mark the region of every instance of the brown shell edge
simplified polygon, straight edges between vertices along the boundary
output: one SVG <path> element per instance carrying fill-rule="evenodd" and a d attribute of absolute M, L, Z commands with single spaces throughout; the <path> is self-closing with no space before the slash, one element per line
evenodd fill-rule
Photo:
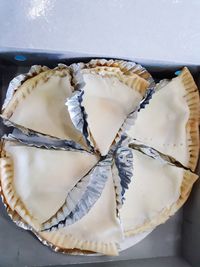
<path fill-rule="evenodd" d="M 194 171 L 197 165 L 199 154 L 199 134 L 200 112 L 200 105 L 199 92 L 196 84 L 188 68 L 184 67 L 179 77 L 180 77 L 186 91 L 186 95 L 184 96 L 188 105 L 188 107 L 190 111 L 189 119 L 187 123 L 186 128 L 187 138 L 189 146 L 189 160 L 188 167 L 193 171 Z"/>
<path fill-rule="evenodd" d="M 52 73 L 56 73 L 62 77 L 63 73 L 63 70 L 67 70 L 67 74 L 70 75 L 70 71 L 68 66 L 64 67 L 64 65 L 60 64 L 61 65 L 53 69 L 41 69 L 41 71 L 30 76 L 27 75 L 27 77 L 16 90 L 10 101 L 6 107 L 2 112 L 1 117 L 4 118 L 9 119 L 12 115 L 18 105 L 22 99 L 26 98 L 37 85 L 42 78 L 45 83 L 50 77 Z M 60 73 L 58 72 L 59 70 L 60 72 Z"/>

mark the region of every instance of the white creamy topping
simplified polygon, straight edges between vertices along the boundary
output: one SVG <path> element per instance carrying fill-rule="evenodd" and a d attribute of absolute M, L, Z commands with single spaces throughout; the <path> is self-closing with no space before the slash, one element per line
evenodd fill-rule
<path fill-rule="evenodd" d="M 163 209 L 168 208 L 177 201 L 180 195 L 180 190 L 182 182 L 184 170 L 180 168 L 175 167 L 168 164 L 164 164 L 145 155 L 140 152 L 133 150 L 134 166 L 134 174 L 131 181 L 129 188 L 126 192 L 125 196 L 126 200 L 120 211 L 121 220 L 125 231 L 133 230 L 142 225 L 146 222 L 157 216 Z"/>
<path fill-rule="evenodd" d="M 189 159 L 187 139 L 186 132 L 186 126 L 189 116 L 189 109 L 186 100 L 184 96 L 186 92 L 180 78 L 178 77 L 170 82 L 164 87 L 154 94 L 152 99 L 148 105 L 138 113 L 137 120 L 128 133 L 131 137 L 135 138 L 156 149 L 163 153 L 171 156 L 175 158 L 183 164 L 187 165 Z"/>
<path fill-rule="evenodd" d="M 94 74 L 83 74 L 84 80 L 86 84 L 84 88 L 83 105 L 88 115 L 87 119 L 90 130 L 98 148 L 102 155 L 105 155 L 108 151 L 110 146 L 114 140 L 116 135 L 127 116 L 130 112 L 134 110 L 141 100 L 142 96 L 135 90 L 120 82 L 118 78 L 114 77 L 104 77 L 100 75 Z"/>
<path fill-rule="evenodd" d="M 74 186 L 97 162 L 97 157 L 88 153 L 50 150 L 23 146 L 6 145 L 6 150 L 11 154 L 14 164 L 14 179 L 13 183 L 17 193 L 31 214 L 40 222 L 42 222 L 50 218 L 63 204 L 68 193 Z"/>

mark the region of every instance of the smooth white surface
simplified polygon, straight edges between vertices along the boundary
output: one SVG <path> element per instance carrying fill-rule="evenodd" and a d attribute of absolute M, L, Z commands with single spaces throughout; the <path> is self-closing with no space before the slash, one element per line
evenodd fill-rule
<path fill-rule="evenodd" d="M 123 251 L 135 245 L 141 241 L 151 233 L 154 229 L 152 227 L 152 229 L 142 233 L 129 237 L 125 238 L 125 239 L 120 245 L 120 251 Z"/>
<path fill-rule="evenodd" d="M 136 150 L 132 150 L 134 162 L 134 174 L 129 185 L 129 189 L 126 191 L 124 204 L 120 211 L 120 217 L 124 230 L 126 234 L 135 234 L 142 230 L 143 231 L 155 226 L 159 225 L 162 221 L 167 219 L 167 214 L 170 214 L 171 206 L 179 199 L 181 191 L 181 187 L 184 175 L 184 170 L 156 160 L 151 158 Z M 137 202 L 137 205 L 132 204 Z M 162 213 L 162 220 L 161 218 Z"/>
<path fill-rule="evenodd" d="M 130 112 L 135 109 L 142 99 L 142 95 L 132 87 L 128 86 L 120 81 L 117 77 L 104 77 L 100 75 L 89 73 L 83 75 L 85 83 L 83 99 L 83 106 L 88 116 L 87 119 L 88 126 L 97 148 L 104 157 L 107 154 L 112 144 L 116 137 L 117 133 L 122 125 L 124 121 Z"/>
<path fill-rule="evenodd" d="M 11 144 L 7 143 L 6 146 L 6 151 L 9 152 L 14 163 L 14 172 L 13 183 L 14 189 L 29 212 L 39 223 L 41 223 L 47 220 L 54 215 L 63 204 L 66 198 L 66 195 L 75 185 L 97 162 L 97 158 L 93 154 L 68 151 L 50 151 L 50 150 Z M 22 212 L 21 216 L 25 216 Z"/>
<path fill-rule="evenodd" d="M 31 48 L 82 52 L 87 53 L 139 59 L 149 59 L 191 63 L 200 63 L 200 55 L 199 51 L 200 41 L 200 22 L 199 18 L 200 4 L 199 0 L 96 0 L 8 0 L 0 0 L 0 23 L 1 27 L 0 36 L 0 46 L 6 47 Z"/>
<path fill-rule="evenodd" d="M 59 72 L 55 72 L 47 76 L 49 79 L 45 82 L 44 75 L 40 78 L 36 86 L 34 86 L 34 79 L 29 80 L 25 87 L 21 87 L 21 90 L 24 90 L 26 97 L 20 99 L 20 93 L 18 93 L 18 97 L 21 101 L 17 104 L 11 117 L 10 116 L 10 120 L 25 127 L 53 136 L 58 137 L 62 139 L 72 139 L 78 142 L 81 138 L 80 134 L 75 128 L 71 121 L 70 116 L 67 109 L 65 105 L 66 98 L 71 96 L 73 89 L 70 83 L 70 78 L 68 70 L 63 70 Z M 59 74 L 65 75 L 64 77 L 60 77 Z M 29 93 L 26 92 L 29 90 Z"/>
<path fill-rule="evenodd" d="M 186 128 L 190 115 L 190 111 L 188 105 L 189 100 L 186 100 L 187 93 L 183 82 L 183 75 L 182 75 L 175 78 L 165 86 L 155 93 L 152 98 L 150 104 L 140 111 L 138 115 L 137 119 L 135 123 L 128 132 L 129 136 L 138 140 L 147 145 L 156 149 L 161 152 L 174 158 L 186 166 L 188 166 L 190 157 L 189 152 L 189 140 L 188 134 Z"/>

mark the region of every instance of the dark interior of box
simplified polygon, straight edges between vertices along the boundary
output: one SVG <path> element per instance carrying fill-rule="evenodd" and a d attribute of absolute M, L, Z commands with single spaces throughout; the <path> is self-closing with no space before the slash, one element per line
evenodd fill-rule
<path fill-rule="evenodd" d="M 149 235 L 143 240 L 131 248 L 120 253 L 120 257 L 96 256 L 85 256 L 63 255 L 59 253 L 52 252 L 49 248 L 43 245 L 30 233 L 17 227 L 9 218 L 2 203 L 0 203 L 0 266 L 58 266 L 80 264 L 84 267 L 91 263 L 92 266 L 119 266 L 162 267 L 174 266 L 175 267 L 184 267 L 189 266 L 200 267 L 200 255 L 199 251 L 200 245 L 200 184 L 198 180 L 194 187 L 189 199 L 183 208 L 176 215 L 171 218 L 164 224 L 159 226 Z M 0 54 L 0 100 L 2 105 L 9 81 L 18 74 L 27 72 L 31 65 L 38 64 L 42 64 L 53 67 L 60 63 L 70 64 L 76 62 L 86 62 L 90 60 L 90 57 L 74 58 L 67 58 L 66 54 L 46 53 L 41 53 L 37 52 L 33 53 L 22 53 L 13 51 L 11 52 L 5 52 Z M 142 63 L 152 75 L 156 81 L 166 78 L 171 78 L 175 76 L 174 72 L 184 66 L 171 63 L 158 63 L 152 65 Z M 200 84 L 199 66 L 188 66 L 192 72 L 197 84 Z M 0 129 L 0 136 L 12 130 L 4 127 L 1 120 Z M 199 165 L 197 171 L 199 174 Z"/>

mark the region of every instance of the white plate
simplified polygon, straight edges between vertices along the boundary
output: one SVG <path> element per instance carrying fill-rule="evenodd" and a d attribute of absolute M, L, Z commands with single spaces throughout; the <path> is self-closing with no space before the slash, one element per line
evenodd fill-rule
<path fill-rule="evenodd" d="M 135 245 L 141 241 L 151 233 L 154 229 L 154 228 L 151 229 L 145 232 L 138 234 L 137 235 L 125 238 L 125 239 L 120 245 L 120 251 L 123 251 Z"/>

